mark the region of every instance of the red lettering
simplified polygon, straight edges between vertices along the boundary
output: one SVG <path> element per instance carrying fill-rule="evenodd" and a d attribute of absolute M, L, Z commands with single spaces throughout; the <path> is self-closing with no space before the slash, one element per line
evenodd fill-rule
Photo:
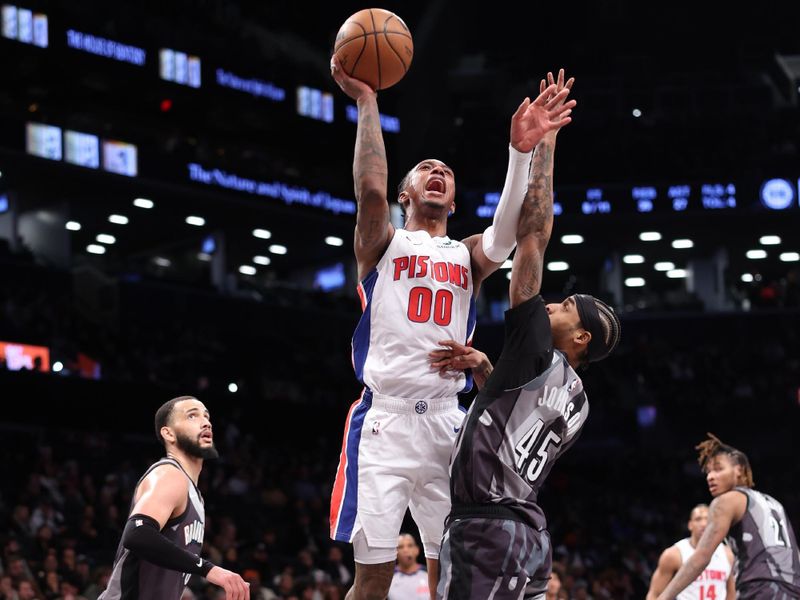
<path fill-rule="evenodd" d="M 430 257 L 422 255 L 418 257 L 418 264 L 419 270 L 414 277 L 426 277 L 428 270 L 427 262 Z"/>
<path fill-rule="evenodd" d="M 411 289 L 409 296 L 409 301 L 407 315 L 410 321 L 418 323 L 424 323 L 430 321 L 432 310 L 434 323 L 441 326 L 446 326 L 450 324 L 452 316 L 453 293 L 449 290 L 445 289 L 440 289 L 436 291 L 435 296 L 431 288 L 418 286 Z"/>
<path fill-rule="evenodd" d="M 717 595 L 716 592 L 716 586 L 717 585 L 713 584 L 709 586 L 700 586 L 700 600 L 716 600 Z"/>
<path fill-rule="evenodd" d="M 393 281 L 398 281 L 402 272 L 407 270 L 409 266 L 409 257 L 401 257 L 393 260 L 395 267 Z"/>
<path fill-rule="evenodd" d="M 424 287 L 415 287 L 411 289 L 409 296 L 408 317 L 412 322 L 421 323 L 427 322 L 430 318 L 433 293 L 431 289 Z"/>
<path fill-rule="evenodd" d="M 438 290 L 435 297 L 434 312 L 433 319 L 436 324 L 442 326 L 446 326 L 450 324 L 451 318 L 453 299 L 453 294 L 448 290 Z"/>
<path fill-rule="evenodd" d="M 446 282 L 448 279 L 448 272 L 447 263 L 443 262 L 436 262 L 433 266 L 433 272 L 435 280 L 439 282 Z"/>
<path fill-rule="evenodd" d="M 461 266 L 457 264 L 453 263 L 448 263 L 449 278 L 450 284 L 461 287 Z"/>
<path fill-rule="evenodd" d="M 430 277 L 439 282 L 444 283 L 448 282 L 452 285 L 467 290 L 469 289 L 470 275 L 469 268 L 459 264 L 441 261 L 433 263 L 428 255 L 395 257 L 393 261 L 394 267 L 393 280 L 398 281 L 404 272 L 409 279 L 415 278 Z"/>

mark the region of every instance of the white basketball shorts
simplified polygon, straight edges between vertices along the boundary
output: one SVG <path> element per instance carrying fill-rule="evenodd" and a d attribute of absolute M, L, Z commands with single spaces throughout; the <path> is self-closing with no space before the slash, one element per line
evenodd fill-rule
<path fill-rule="evenodd" d="M 332 539 L 353 543 L 357 562 L 369 564 L 394 560 L 398 536 L 408 507 L 420 531 L 426 557 L 437 559 L 444 527 L 444 521 L 450 511 L 449 466 L 453 445 L 465 415 L 456 398 L 428 400 L 387 397 L 365 389 L 360 399 L 351 406 L 347 419 L 339 465 L 332 495 L 330 522 Z"/>

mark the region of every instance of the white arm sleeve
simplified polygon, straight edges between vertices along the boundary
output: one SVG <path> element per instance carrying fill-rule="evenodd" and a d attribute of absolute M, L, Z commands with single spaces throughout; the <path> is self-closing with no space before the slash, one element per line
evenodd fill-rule
<path fill-rule="evenodd" d="M 507 175 L 498 205 L 494 215 L 493 224 L 484 231 L 482 239 L 482 245 L 485 255 L 493 262 L 500 263 L 508 259 L 516 244 L 516 232 L 522 205 L 527 191 L 528 177 L 533 153 L 520 153 L 509 144 L 509 161 Z"/>

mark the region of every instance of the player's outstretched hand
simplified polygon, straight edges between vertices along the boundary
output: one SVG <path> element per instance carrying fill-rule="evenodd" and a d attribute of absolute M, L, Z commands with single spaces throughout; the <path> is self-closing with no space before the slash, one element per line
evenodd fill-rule
<path fill-rule="evenodd" d="M 552 72 L 548 72 L 546 79 L 542 79 L 540 82 L 540 94 L 544 94 L 546 90 L 551 89 L 554 84 L 556 86 L 554 94 L 557 94 L 561 92 L 565 89 L 571 91 L 575 81 L 574 76 L 565 81 L 565 73 L 563 68 L 560 68 L 556 79 L 554 77 Z M 549 133 L 554 136 L 558 133 L 560 126 Z M 562 107 L 566 96 L 561 102 Z M 556 105 L 557 110 L 560 106 Z M 548 100 L 551 98 L 548 95 Z"/>
<path fill-rule="evenodd" d="M 362 81 L 347 75 L 341 67 L 338 57 L 334 54 L 331 58 L 330 66 L 332 76 L 341 89 L 351 98 L 357 101 L 360 97 L 377 93 L 370 86 Z"/>
<path fill-rule="evenodd" d="M 242 579 L 237 573 L 215 566 L 206 574 L 206 579 L 213 584 L 223 588 L 226 594 L 226 600 L 250 600 L 250 595 L 249 584 Z"/>
<path fill-rule="evenodd" d="M 431 363 L 431 367 L 439 370 L 441 374 L 445 374 L 449 371 L 459 371 L 467 369 L 471 369 L 483 365 L 488 359 L 484 353 L 476 349 L 457 342 L 453 340 L 443 340 L 438 343 L 443 347 L 429 353 L 429 359 Z"/>
<path fill-rule="evenodd" d="M 529 98 L 525 98 L 512 117 L 511 128 L 511 146 L 520 152 L 530 152 L 544 136 L 552 132 L 556 132 L 571 121 L 570 115 L 577 102 L 573 100 L 567 100 L 573 80 L 570 80 L 570 87 L 562 83 L 561 88 L 555 81 L 544 87 L 540 86 L 540 94 L 532 103 Z"/>

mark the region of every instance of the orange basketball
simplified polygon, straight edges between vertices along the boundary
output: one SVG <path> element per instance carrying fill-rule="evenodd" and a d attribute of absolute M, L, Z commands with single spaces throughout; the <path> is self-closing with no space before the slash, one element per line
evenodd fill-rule
<path fill-rule="evenodd" d="M 367 83 L 375 90 L 386 89 L 397 83 L 407 72 L 413 57 L 413 41 L 409 30 L 401 18 L 389 11 L 377 8 L 360 10 L 347 19 L 338 32 L 334 47 L 334 53 L 339 59 L 341 66 L 347 74 Z"/>

